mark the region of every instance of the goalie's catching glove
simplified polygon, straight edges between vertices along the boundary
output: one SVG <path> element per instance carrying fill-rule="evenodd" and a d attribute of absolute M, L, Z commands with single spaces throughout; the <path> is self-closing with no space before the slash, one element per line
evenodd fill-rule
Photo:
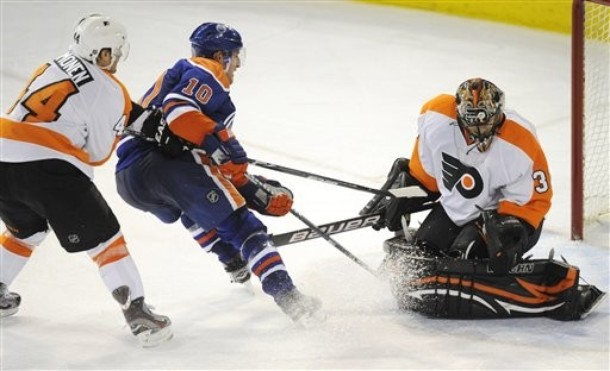
<path fill-rule="evenodd" d="M 247 175 L 248 181 L 243 186 L 236 188 L 246 200 L 248 207 L 264 215 L 273 216 L 282 216 L 288 213 L 291 209 L 293 202 L 293 193 L 287 188 L 283 186 L 278 182 L 274 180 L 267 179 L 261 176 L 257 176 Z"/>

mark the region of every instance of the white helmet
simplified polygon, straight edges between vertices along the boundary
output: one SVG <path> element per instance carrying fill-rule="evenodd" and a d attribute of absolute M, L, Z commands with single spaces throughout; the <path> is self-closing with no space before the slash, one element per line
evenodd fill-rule
<path fill-rule="evenodd" d="M 111 49 L 112 59 L 112 63 L 118 58 L 125 60 L 129 53 L 129 44 L 127 40 L 127 33 L 125 27 L 120 23 L 102 14 L 96 13 L 92 13 L 80 20 L 77 24 L 74 31 L 74 42 L 70 45 L 70 49 L 74 54 L 94 63 L 101 50 L 106 48 Z"/>

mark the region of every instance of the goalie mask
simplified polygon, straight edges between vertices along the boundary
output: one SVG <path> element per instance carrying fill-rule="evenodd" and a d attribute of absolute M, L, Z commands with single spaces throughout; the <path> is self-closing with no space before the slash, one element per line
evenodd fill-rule
<path fill-rule="evenodd" d="M 504 93 L 494 84 L 486 80 L 479 78 L 473 78 L 462 83 L 458 88 L 456 94 L 456 102 L 457 120 L 460 127 L 466 132 L 470 139 L 476 142 L 477 149 L 481 152 L 487 151 L 500 125 L 502 124 L 504 117 L 503 111 L 504 107 Z"/>
<path fill-rule="evenodd" d="M 117 58 L 126 59 L 129 53 L 129 44 L 127 40 L 127 33 L 125 27 L 120 23 L 104 15 L 97 13 L 92 13 L 80 20 L 75 27 L 73 38 L 73 42 L 70 46 L 70 50 L 76 55 L 94 63 L 102 49 L 110 49 L 112 57 L 111 65 L 115 62 Z"/>

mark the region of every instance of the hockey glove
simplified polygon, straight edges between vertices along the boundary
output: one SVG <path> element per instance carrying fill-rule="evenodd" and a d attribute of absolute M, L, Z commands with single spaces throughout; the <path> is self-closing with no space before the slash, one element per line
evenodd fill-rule
<path fill-rule="evenodd" d="M 221 165 L 229 161 L 235 164 L 240 164 L 247 163 L 247 154 L 235 136 L 227 129 L 222 129 L 206 136 L 201 146 L 216 165 Z"/>
<path fill-rule="evenodd" d="M 276 181 L 267 179 L 261 176 L 253 176 L 249 175 L 245 178 L 250 178 L 246 184 L 237 188 L 240 193 L 246 200 L 248 207 L 258 212 L 263 215 L 272 216 L 283 216 L 289 212 L 293 203 L 293 195 L 291 191 Z"/>
<path fill-rule="evenodd" d="M 201 147 L 206 153 L 213 163 L 219 167 L 223 175 L 229 179 L 237 187 L 242 186 L 249 181 L 244 177 L 248 167 L 247 158 L 247 154 L 237 139 L 225 128 L 212 134 L 207 135 L 202 142 Z"/>
<path fill-rule="evenodd" d="M 373 210 L 383 215 L 378 224 L 372 227 L 378 230 L 385 227 L 394 232 L 402 230 L 403 226 L 403 218 L 407 227 L 410 221 L 410 213 L 421 209 L 424 204 L 438 198 L 437 194 L 430 193 L 424 188 L 420 186 L 428 196 L 422 197 L 405 197 L 387 198 L 381 201 L 379 205 Z M 389 189 L 400 188 L 417 184 L 412 178 L 407 171 L 403 171 L 398 176 L 394 185 Z"/>
<path fill-rule="evenodd" d="M 483 211 L 482 214 L 484 228 L 483 228 L 489 256 L 489 262 L 490 268 L 494 273 L 503 275 L 508 273 L 512 267 L 516 265 L 518 259 L 520 259 L 527 246 L 528 240 L 528 224 L 513 216 L 509 215 L 501 215 L 494 211 Z M 530 226 L 529 229 L 534 229 Z"/>
<path fill-rule="evenodd" d="M 137 104 L 132 102 L 132 109 L 128 120 L 128 124 L 125 129 L 125 133 L 142 138 L 143 139 L 151 142 L 155 142 L 155 136 L 159 127 L 165 125 L 162 123 L 163 117 L 162 110 L 154 106 L 144 108 Z"/>
<path fill-rule="evenodd" d="M 170 130 L 166 120 L 163 117 L 163 113 L 161 109 L 154 106 L 147 107 L 146 109 L 142 109 L 139 105 L 135 105 L 130 116 L 130 122 L 124 133 L 136 136 L 149 142 L 156 143 L 162 152 L 170 156 L 175 157 L 193 148 L 194 145 L 173 134 Z M 134 112 L 142 112 L 134 118 Z"/>

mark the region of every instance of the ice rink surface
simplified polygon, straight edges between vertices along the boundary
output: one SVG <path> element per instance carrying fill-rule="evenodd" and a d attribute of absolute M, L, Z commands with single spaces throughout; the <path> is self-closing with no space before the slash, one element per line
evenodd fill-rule
<path fill-rule="evenodd" d="M 582 269 L 582 277 L 607 292 L 609 285 L 609 236 L 607 219 L 588 229 L 586 242 L 569 241 L 570 169 L 570 36 L 425 12 L 340 1 L 301 1 L 97 2 L 1 1 L 1 109 L 6 112 L 37 66 L 67 50 L 75 20 L 90 12 L 104 12 L 127 25 L 132 51 L 117 73 L 136 101 L 161 73 L 179 59 L 190 55 L 189 36 L 194 27 L 206 21 L 225 22 L 239 29 L 248 51 L 244 67 L 238 70 L 231 94 L 237 107 L 235 131 L 251 157 L 378 188 L 396 156 L 410 157 L 416 131 L 416 120 L 422 103 L 440 93 L 452 93 L 464 79 L 479 76 L 493 81 L 506 92 L 506 103 L 534 123 L 551 168 L 555 197 L 534 257 L 546 257 L 551 249 Z M 154 349 L 141 349 L 125 327 L 122 314 L 99 278 L 97 269 L 86 254 L 68 255 L 52 235 L 40 246 L 11 288 L 23 296 L 21 311 L 15 316 L 3 319 L 0 329 L 1 369 L 50 369 L 93 370 L 173 369 L 604 369 L 609 369 L 609 313 L 608 300 L 583 322 L 559 322 L 548 319 L 465 321 L 435 320 L 397 310 L 387 286 L 320 239 L 279 248 L 300 290 L 320 297 L 330 318 L 314 329 L 297 329 L 254 282 L 255 295 L 231 284 L 216 259 L 201 252 L 181 225 L 165 225 L 123 203 L 114 190 L 114 159 L 97 170 L 95 181 L 120 219 L 131 252 L 142 275 L 149 302 L 173 320 L 174 340 Z M 251 172 L 279 179 L 296 194 L 294 208 L 317 224 L 353 217 L 369 199 L 369 194 L 253 168 Z M 368 229 L 336 235 L 338 241 L 373 268 L 383 259 L 382 242 L 392 234 Z M 277 219 L 264 219 L 271 232 L 277 233 L 305 227 L 291 215 Z M 414 225 L 425 215 L 414 215 Z"/>

